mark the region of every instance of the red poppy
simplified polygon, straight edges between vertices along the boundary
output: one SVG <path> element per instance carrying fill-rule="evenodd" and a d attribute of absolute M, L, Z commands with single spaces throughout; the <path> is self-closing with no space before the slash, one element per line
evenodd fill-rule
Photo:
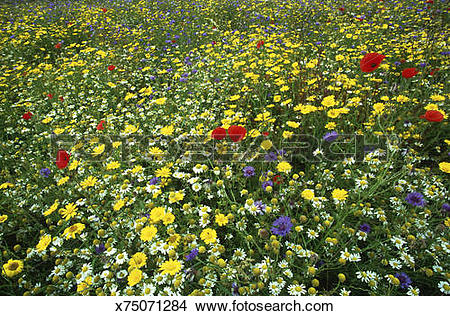
<path fill-rule="evenodd" d="M 377 69 L 380 65 L 380 64 L 386 56 L 381 54 L 375 53 L 367 53 L 360 61 L 360 67 L 361 71 L 366 72 L 371 72 Z"/>
<path fill-rule="evenodd" d="M 173 43 L 177 42 L 175 40 L 171 40 L 172 44 Z"/>
<path fill-rule="evenodd" d="M 48 95 L 47 93 L 47 97 L 50 99 L 54 98 L 53 97 L 53 94 L 49 93 Z"/>
<path fill-rule="evenodd" d="M 105 8 L 100 9 L 105 13 L 107 12 L 107 9 Z"/>
<path fill-rule="evenodd" d="M 262 133 L 264 136 L 268 136 L 269 134 L 269 132 L 264 132 Z"/>
<path fill-rule="evenodd" d="M 111 66 L 108 66 L 108 70 L 111 71 L 112 71 L 117 67 L 113 65 L 109 65 Z"/>
<path fill-rule="evenodd" d="M 440 70 L 440 68 L 435 68 L 437 69 L 433 69 L 430 73 L 431 76 L 433 76 L 436 72 Z"/>
<path fill-rule="evenodd" d="M 259 49 L 264 45 L 264 41 L 262 40 L 261 40 L 257 42 L 257 49 Z"/>
<path fill-rule="evenodd" d="M 276 184 L 281 184 L 283 179 L 282 178 L 280 175 L 275 175 L 272 180 L 274 180 L 272 181 Z"/>
<path fill-rule="evenodd" d="M 104 130 L 104 126 L 102 125 L 106 122 L 103 120 L 102 119 L 98 125 L 97 125 L 96 129 L 99 130 Z"/>
<path fill-rule="evenodd" d="M 247 132 L 245 128 L 241 126 L 240 126 L 233 125 L 228 128 L 228 134 L 230 138 L 233 142 L 238 142 L 244 138 Z"/>
<path fill-rule="evenodd" d="M 338 10 L 342 12 L 346 10 L 342 7 L 341 6 Z"/>
<path fill-rule="evenodd" d="M 411 78 L 415 76 L 417 73 L 418 75 L 418 70 L 415 68 L 407 68 L 402 71 L 402 77 L 407 78 Z"/>
<path fill-rule="evenodd" d="M 431 4 L 435 3 L 434 2 L 433 0 L 428 0 L 424 3 Z"/>
<path fill-rule="evenodd" d="M 57 49 L 59 49 L 63 46 L 62 45 L 61 43 L 57 43 L 57 45 L 56 43 L 54 47 Z"/>
<path fill-rule="evenodd" d="M 215 45 L 216 43 L 216 41 L 212 41 L 212 45 Z"/>
<path fill-rule="evenodd" d="M 59 96 L 59 99 L 62 103 L 64 101 L 64 97 L 63 96 Z"/>
<path fill-rule="evenodd" d="M 64 150 L 59 150 L 57 154 L 56 164 L 59 169 L 64 169 L 68 164 L 70 157 L 70 155 Z"/>
<path fill-rule="evenodd" d="M 440 122 L 442 121 L 444 117 L 442 113 L 438 111 L 434 110 L 429 110 L 427 111 L 426 111 L 425 115 L 421 115 L 420 118 L 424 118 L 430 122 Z"/>
<path fill-rule="evenodd" d="M 225 138 L 226 136 L 226 131 L 225 129 L 221 127 L 216 127 L 218 128 L 214 129 L 211 135 L 212 138 L 217 140 L 221 140 Z"/>
<path fill-rule="evenodd" d="M 27 112 L 24 114 L 23 114 L 22 118 L 26 120 L 32 119 L 30 118 L 34 115 L 32 113 L 28 111 L 29 112 Z"/>

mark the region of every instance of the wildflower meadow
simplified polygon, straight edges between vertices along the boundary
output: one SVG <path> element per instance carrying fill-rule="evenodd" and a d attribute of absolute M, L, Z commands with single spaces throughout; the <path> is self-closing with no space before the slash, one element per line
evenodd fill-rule
<path fill-rule="evenodd" d="M 450 294 L 450 211 L 449 44 L 449 2 L 445 0 L 57 0 L 24 1 L 10 0 L 0 3 L 0 295 L 119 296 L 315 296 L 441 296 Z"/>

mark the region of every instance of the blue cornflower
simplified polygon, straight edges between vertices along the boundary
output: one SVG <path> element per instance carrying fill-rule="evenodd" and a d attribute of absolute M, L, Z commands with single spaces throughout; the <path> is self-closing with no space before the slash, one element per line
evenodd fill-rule
<path fill-rule="evenodd" d="M 371 230 L 371 226 L 368 224 L 366 223 L 364 223 L 360 225 L 359 230 L 366 233 L 367 235 Z"/>
<path fill-rule="evenodd" d="M 273 187 L 273 182 L 269 180 L 268 181 L 264 181 L 262 184 L 262 187 L 265 192 L 267 190 L 265 189 L 269 186 Z"/>
<path fill-rule="evenodd" d="M 192 249 L 190 253 L 187 255 L 186 256 L 186 261 L 190 261 L 192 260 L 198 255 L 199 251 L 197 248 L 193 248 L 195 249 Z"/>
<path fill-rule="evenodd" d="M 327 133 L 324 137 L 323 135 L 323 140 L 328 141 L 326 142 L 331 142 L 337 139 L 339 135 L 338 134 L 336 131 L 331 131 L 333 132 Z"/>
<path fill-rule="evenodd" d="M 251 177 L 255 175 L 255 169 L 251 166 L 247 166 L 243 168 L 243 172 L 245 177 Z"/>
<path fill-rule="evenodd" d="M 417 192 L 411 192 L 413 193 L 409 193 L 405 199 L 411 205 L 420 207 L 424 206 L 426 202 L 423 195 L 421 193 Z"/>
<path fill-rule="evenodd" d="M 399 278 L 400 284 L 400 288 L 405 289 L 409 287 L 412 283 L 412 281 L 406 273 L 402 272 L 400 273 L 395 273 L 394 277 L 395 276 L 398 280 Z"/>
<path fill-rule="evenodd" d="M 271 230 L 272 233 L 283 237 L 287 235 L 290 231 L 293 225 L 289 216 L 282 216 L 280 217 L 274 221 L 273 226 Z"/>
<path fill-rule="evenodd" d="M 49 168 L 42 168 L 40 171 L 40 175 L 47 178 L 50 175 L 51 171 Z"/>

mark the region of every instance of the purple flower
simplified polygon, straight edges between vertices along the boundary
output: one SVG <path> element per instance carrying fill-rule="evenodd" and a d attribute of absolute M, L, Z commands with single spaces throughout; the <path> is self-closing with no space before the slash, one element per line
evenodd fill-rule
<path fill-rule="evenodd" d="M 277 159 L 277 154 L 275 152 L 271 152 L 265 155 L 265 160 L 268 161 L 276 161 Z"/>
<path fill-rule="evenodd" d="M 96 254 L 100 254 L 104 252 L 106 249 L 105 245 L 102 243 L 99 244 L 99 245 L 95 247 L 95 250 Z"/>
<path fill-rule="evenodd" d="M 251 166 L 247 166 L 243 168 L 243 172 L 245 177 L 251 177 L 255 175 L 255 169 Z"/>
<path fill-rule="evenodd" d="M 280 217 L 274 221 L 273 226 L 271 230 L 272 233 L 283 237 L 287 235 L 290 231 L 293 225 L 289 216 L 282 216 Z"/>
<path fill-rule="evenodd" d="M 150 178 L 149 184 L 151 185 L 155 185 L 159 183 L 160 182 L 160 178 L 159 177 L 155 177 L 151 179 Z"/>
<path fill-rule="evenodd" d="M 442 206 L 442 209 L 447 212 L 450 212 L 450 204 L 446 203 L 445 202 Z"/>
<path fill-rule="evenodd" d="M 238 290 L 239 288 L 237 284 L 236 283 L 232 283 L 232 295 L 235 296 L 239 296 L 239 292 Z"/>
<path fill-rule="evenodd" d="M 190 253 L 187 255 L 186 256 L 186 261 L 190 261 L 192 260 L 198 255 L 199 251 L 197 248 L 193 248 L 195 249 L 192 249 Z"/>
<path fill-rule="evenodd" d="M 263 214 L 265 212 L 266 206 L 266 205 L 261 202 L 263 201 L 256 201 L 255 200 L 254 205 L 257 209 L 258 210 L 257 213 L 259 214 Z"/>
<path fill-rule="evenodd" d="M 328 141 L 326 142 L 331 142 L 337 139 L 338 137 L 338 133 L 335 131 L 331 131 L 333 132 L 327 133 L 324 137 L 323 135 L 323 140 Z"/>
<path fill-rule="evenodd" d="M 40 170 L 40 175 L 47 178 L 50 175 L 51 171 L 49 168 L 44 168 Z"/>
<path fill-rule="evenodd" d="M 265 192 L 267 190 L 265 189 L 269 186 L 273 187 L 273 182 L 269 180 L 270 181 L 265 181 L 262 183 L 262 187 Z"/>
<path fill-rule="evenodd" d="M 359 230 L 366 233 L 367 235 L 371 230 L 371 226 L 368 224 L 366 223 L 364 223 L 360 225 Z"/>
<path fill-rule="evenodd" d="M 400 288 L 405 289 L 409 287 L 412 283 L 411 279 L 409 277 L 406 273 L 402 272 L 400 273 L 395 273 L 394 277 L 395 276 L 398 280 L 399 278 L 400 284 Z"/>
<path fill-rule="evenodd" d="M 426 202 L 423 195 L 421 193 L 417 192 L 411 192 L 413 193 L 409 193 L 405 199 L 411 205 L 420 207 L 424 206 Z"/>

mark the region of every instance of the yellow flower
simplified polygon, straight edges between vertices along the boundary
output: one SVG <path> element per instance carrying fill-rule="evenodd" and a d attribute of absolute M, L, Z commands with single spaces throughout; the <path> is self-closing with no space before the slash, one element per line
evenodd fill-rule
<path fill-rule="evenodd" d="M 150 213 L 150 219 L 154 222 L 156 223 L 163 219 L 165 214 L 165 210 L 164 207 L 156 207 L 152 209 Z"/>
<path fill-rule="evenodd" d="M 13 277 L 23 271 L 23 266 L 24 266 L 22 261 L 21 260 L 17 260 L 9 259 L 7 263 L 3 264 L 2 274 L 6 275 L 8 277 Z"/>
<path fill-rule="evenodd" d="M 58 187 L 59 186 L 60 186 L 66 183 L 69 179 L 69 177 L 67 176 L 62 178 L 57 182 Z"/>
<path fill-rule="evenodd" d="M 444 223 L 446 227 L 450 227 L 450 217 L 447 217 L 444 222 Z"/>
<path fill-rule="evenodd" d="M 136 94 L 129 92 L 128 92 L 125 97 L 124 100 L 127 101 L 132 98 L 136 96 Z"/>
<path fill-rule="evenodd" d="M 113 209 L 113 210 L 117 211 L 121 209 L 125 204 L 125 201 L 121 199 L 119 200 L 114 204 Z"/>
<path fill-rule="evenodd" d="M 336 127 L 336 123 L 334 122 L 330 122 L 326 124 L 325 127 L 326 129 L 330 130 L 334 130 Z"/>
<path fill-rule="evenodd" d="M 0 185 L 0 189 L 5 189 L 9 187 L 14 187 L 14 184 L 7 182 L 4 183 Z"/>
<path fill-rule="evenodd" d="M 129 262 L 129 265 L 130 267 L 139 268 L 145 265 L 146 263 L 147 257 L 144 253 L 140 252 L 136 252 L 131 258 Z"/>
<path fill-rule="evenodd" d="M 311 200 L 315 197 L 314 193 L 315 192 L 309 189 L 306 189 L 302 191 L 301 196 L 302 197 L 307 200 Z"/>
<path fill-rule="evenodd" d="M 169 197 L 169 202 L 171 203 L 175 203 L 184 199 L 184 193 L 179 191 L 175 192 L 170 192 Z"/>
<path fill-rule="evenodd" d="M 402 95 L 398 95 L 400 96 L 396 96 L 398 97 L 396 98 L 397 102 L 402 103 L 408 102 L 410 99 L 407 97 Z"/>
<path fill-rule="evenodd" d="M 216 240 L 217 234 L 215 230 L 213 229 L 208 228 L 204 229 L 200 235 L 200 238 L 207 244 L 214 243 Z"/>
<path fill-rule="evenodd" d="M 288 131 L 284 131 L 282 135 L 284 137 L 282 138 L 288 139 L 292 137 L 293 133 L 294 132 Z"/>
<path fill-rule="evenodd" d="M 140 239 L 143 241 L 150 241 L 155 237 L 157 232 L 157 228 L 153 225 L 149 226 L 147 226 L 142 229 L 140 233 Z"/>
<path fill-rule="evenodd" d="M 235 101 L 239 99 L 240 99 L 240 95 L 232 95 L 234 96 L 230 96 L 229 100 L 231 101 Z"/>
<path fill-rule="evenodd" d="M 56 211 L 59 205 L 59 201 L 57 200 L 55 200 L 54 204 L 46 211 L 42 214 L 45 216 L 47 216 L 51 214 L 55 211 Z"/>
<path fill-rule="evenodd" d="M 53 132 L 57 135 L 58 135 L 64 132 L 66 130 L 62 128 L 56 128 Z"/>
<path fill-rule="evenodd" d="M 157 158 L 158 159 L 163 157 L 164 153 L 160 148 L 156 147 L 151 147 L 149 150 L 150 155 L 151 155 Z"/>
<path fill-rule="evenodd" d="M 0 215 L 0 223 L 7 222 L 5 221 L 9 218 L 8 217 L 5 213 L 4 215 Z"/>
<path fill-rule="evenodd" d="M 77 286 L 77 292 L 83 295 L 87 295 L 89 291 L 89 288 L 92 284 L 92 278 L 91 276 L 87 276 L 84 281 L 80 282 Z"/>
<path fill-rule="evenodd" d="M 69 166 L 68 168 L 69 170 L 73 170 L 77 168 L 79 164 L 79 161 L 77 160 L 73 160 Z"/>
<path fill-rule="evenodd" d="M 286 124 L 290 127 L 294 128 L 298 128 L 300 125 L 299 123 L 292 121 L 287 121 Z"/>
<path fill-rule="evenodd" d="M 85 226 L 85 225 L 81 223 L 77 223 L 65 229 L 63 233 L 63 236 L 66 236 L 66 240 L 67 239 L 75 238 L 77 233 L 81 233 L 84 230 Z"/>
<path fill-rule="evenodd" d="M 159 270 L 162 271 L 162 274 L 169 274 L 173 276 L 181 270 L 181 264 L 178 260 L 174 260 L 170 259 L 169 260 L 162 263 Z"/>
<path fill-rule="evenodd" d="M 163 218 L 163 224 L 166 225 L 173 223 L 175 219 L 175 217 L 172 213 L 168 212 L 170 213 L 166 213 Z"/>
<path fill-rule="evenodd" d="M 345 57 L 344 56 L 339 54 L 340 55 L 336 55 L 335 60 L 337 61 L 341 61 L 345 59 Z"/>
<path fill-rule="evenodd" d="M 130 124 L 127 124 L 124 130 L 125 135 L 126 134 L 130 134 L 135 133 L 138 129 L 139 128 L 135 126 Z"/>
<path fill-rule="evenodd" d="M 162 167 L 164 168 L 157 169 L 155 173 L 155 176 L 158 177 L 166 178 L 171 176 L 171 169 L 167 167 Z"/>
<path fill-rule="evenodd" d="M 96 53 L 96 54 L 102 56 L 100 57 L 105 58 L 107 55 L 107 53 L 101 50 L 98 50 Z"/>
<path fill-rule="evenodd" d="M 382 114 L 384 110 L 385 106 L 383 103 L 375 103 L 373 106 L 373 107 L 375 114 Z"/>
<path fill-rule="evenodd" d="M 446 162 L 441 162 L 439 165 L 440 170 L 446 173 L 450 173 L 450 163 Z"/>
<path fill-rule="evenodd" d="M 164 105 L 166 102 L 167 98 L 163 97 L 164 98 L 159 98 L 154 101 L 154 103 L 156 103 L 158 105 Z"/>
<path fill-rule="evenodd" d="M 220 226 L 225 226 L 228 222 L 228 217 L 223 214 L 217 214 L 215 217 L 215 222 Z"/>
<path fill-rule="evenodd" d="M 334 95 L 333 95 L 325 97 L 322 101 L 321 104 L 326 107 L 331 107 L 335 105 L 336 105 L 336 103 Z"/>
<path fill-rule="evenodd" d="M 265 140 L 263 141 L 262 141 L 260 146 L 265 150 L 267 150 L 271 148 L 273 144 L 272 143 L 270 140 Z"/>
<path fill-rule="evenodd" d="M 40 238 L 40 240 L 36 246 L 37 251 L 40 252 L 45 250 L 48 246 L 52 240 L 51 236 L 47 234 Z"/>
<path fill-rule="evenodd" d="M 104 152 L 105 148 L 105 144 L 103 144 L 96 146 L 93 150 L 92 155 L 95 156 L 101 155 Z"/>
<path fill-rule="evenodd" d="M 166 241 L 171 247 L 177 248 L 180 240 L 181 240 L 181 236 L 178 234 L 174 234 L 167 238 Z"/>
<path fill-rule="evenodd" d="M 332 191 L 332 195 L 333 199 L 340 201 L 344 201 L 346 200 L 348 196 L 348 192 L 346 190 L 342 189 L 335 189 Z"/>
<path fill-rule="evenodd" d="M 130 273 L 128 277 L 128 284 L 129 286 L 133 286 L 140 282 L 142 279 L 142 271 L 138 269 L 133 269 Z"/>
<path fill-rule="evenodd" d="M 163 135 L 167 136 L 172 135 L 174 130 L 174 126 L 172 125 L 168 125 L 170 126 L 166 126 L 160 129 L 160 133 Z"/>
<path fill-rule="evenodd" d="M 47 124 L 53 120 L 53 118 L 52 117 L 48 117 L 46 118 L 41 121 L 43 124 Z"/>
<path fill-rule="evenodd" d="M 89 177 L 81 182 L 81 185 L 83 189 L 88 188 L 86 187 L 91 187 L 95 185 L 98 179 L 95 177 L 89 176 Z"/>
<path fill-rule="evenodd" d="M 433 101 L 443 101 L 445 100 L 445 96 L 436 95 L 432 95 L 431 98 Z"/>
<path fill-rule="evenodd" d="M 70 203 L 63 209 L 62 209 L 59 211 L 61 215 L 62 215 L 65 220 L 68 220 L 73 217 L 77 215 L 76 209 L 77 211 L 77 206 L 73 204 L 75 203 Z"/>
<path fill-rule="evenodd" d="M 113 162 L 108 163 L 106 167 L 107 170 L 112 170 L 116 169 L 120 167 L 120 163 L 116 161 L 111 161 Z"/>
<path fill-rule="evenodd" d="M 277 170 L 280 172 L 289 173 L 291 171 L 292 167 L 289 163 L 285 161 L 281 161 L 277 166 Z"/>
<path fill-rule="evenodd" d="M 281 96 L 279 95 L 275 95 L 273 101 L 274 102 L 280 102 L 281 100 Z"/>
<path fill-rule="evenodd" d="M 137 165 L 130 171 L 134 174 L 136 174 L 142 171 L 143 169 L 143 168 L 141 165 Z"/>

